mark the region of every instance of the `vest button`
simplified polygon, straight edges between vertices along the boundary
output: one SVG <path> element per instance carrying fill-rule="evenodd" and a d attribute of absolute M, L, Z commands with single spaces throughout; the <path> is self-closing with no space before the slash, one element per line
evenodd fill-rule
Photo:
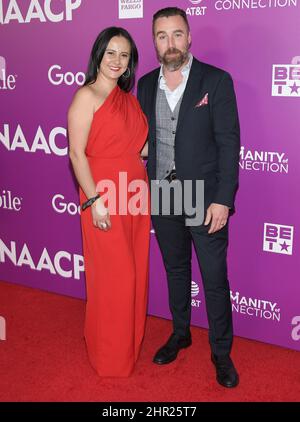
<path fill-rule="evenodd" d="M 172 131 L 172 134 L 176 134 L 176 131 Z"/>
<path fill-rule="evenodd" d="M 171 117 L 171 120 L 174 121 L 175 119 L 175 117 Z"/>

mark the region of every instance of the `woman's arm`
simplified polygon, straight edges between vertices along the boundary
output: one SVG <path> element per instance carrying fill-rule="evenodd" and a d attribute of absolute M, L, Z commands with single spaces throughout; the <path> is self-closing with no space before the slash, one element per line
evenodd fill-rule
<path fill-rule="evenodd" d="M 93 117 L 93 105 L 92 96 L 87 89 L 83 88 L 76 93 L 69 109 L 68 114 L 69 153 L 70 160 L 71 160 L 75 175 L 80 186 L 88 199 L 96 195 L 96 186 L 93 179 L 85 152 L 89 132 Z"/>
<path fill-rule="evenodd" d="M 142 158 L 143 157 L 148 157 L 148 141 L 147 141 L 144 146 L 140 154 Z"/>
<path fill-rule="evenodd" d="M 74 97 L 68 112 L 69 151 L 69 155 L 77 181 L 88 199 L 97 195 L 96 189 L 96 185 L 93 179 L 88 161 L 85 152 L 88 136 L 93 118 L 94 108 L 94 103 L 93 94 L 85 87 L 79 90 Z M 91 207 L 92 209 L 93 221 L 95 226 L 99 226 L 103 219 L 103 216 L 107 216 L 107 210 L 105 207 L 101 198 L 96 200 Z M 108 222 L 106 219 L 104 222 Z"/>

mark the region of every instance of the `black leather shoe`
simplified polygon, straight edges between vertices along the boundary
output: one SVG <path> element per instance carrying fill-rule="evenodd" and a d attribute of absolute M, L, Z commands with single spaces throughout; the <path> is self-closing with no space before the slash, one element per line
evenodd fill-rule
<path fill-rule="evenodd" d="M 180 349 L 187 348 L 192 344 L 192 340 L 190 336 L 188 337 L 179 337 L 174 334 L 172 334 L 165 345 L 158 350 L 153 359 L 153 362 L 160 365 L 170 363 L 175 360 Z"/>
<path fill-rule="evenodd" d="M 212 354 L 211 359 L 216 369 L 216 378 L 219 384 L 223 386 L 228 388 L 232 388 L 237 386 L 239 382 L 239 376 L 229 355 L 221 356 L 217 356 Z"/>

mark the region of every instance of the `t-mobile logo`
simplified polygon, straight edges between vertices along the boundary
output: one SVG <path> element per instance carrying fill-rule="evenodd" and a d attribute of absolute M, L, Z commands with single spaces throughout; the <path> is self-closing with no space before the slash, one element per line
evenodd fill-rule
<path fill-rule="evenodd" d="M 6 90 L 10 91 L 15 89 L 16 87 L 16 79 L 17 75 L 9 74 L 7 73 L 6 62 L 5 58 L 2 56 L 0 56 L 0 90 Z"/>

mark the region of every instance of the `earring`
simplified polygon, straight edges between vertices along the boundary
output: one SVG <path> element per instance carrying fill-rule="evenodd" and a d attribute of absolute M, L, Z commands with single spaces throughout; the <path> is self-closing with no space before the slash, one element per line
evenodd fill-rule
<path fill-rule="evenodd" d="M 131 73 L 129 68 L 127 68 L 127 69 L 122 75 L 122 76 L 124 79 L 128 79 L 129 78 Z"/>

